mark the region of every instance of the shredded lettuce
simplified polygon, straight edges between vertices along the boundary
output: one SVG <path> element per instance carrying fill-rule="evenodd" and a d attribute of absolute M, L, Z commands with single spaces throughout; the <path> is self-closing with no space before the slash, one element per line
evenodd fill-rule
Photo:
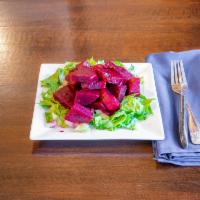
<path fill-rule="evenodd" d="M 69 111 L 53 99 L 53 92 L 54 92 L 63 84 L 65 76 L 72 70 L 75 68 L 77 63 L 75 62 L 69 62 L 71 63 L 67 63 L 61 68 L 57 69 L 57 71 L 53 74 L 47 78 L 41 81 L 41 86 L 43 87 L 43 91 L 41 95 L 40 105 L 46 110 L 45 115 L 46 122 L 49 123 L 55 121 L 56 121 L 57 125 L 64 128 L 67 127 L 67 126 L 64 119 L 65 114 Z"/>
<path fill-rule="evenodd" d="M 149 99 L 144 96 L 145 95 L 141 95 L 138 97 L 133 96 L 135 95 L 129 95 L 124 98 L 121 104 L 121 108 L 119 108 L 123 110 L 127 113 L 134 113 L 134 117 L 138 120 L 142 120 L 146 119 L 149 115 L 153 113 L 150 105 L 153 99 Z"/>
<path fill-rule="evenodd" d="M 125 128 L 130 130 L 134 130 L 137 120 L 145 120 L 149 115 L 153 113 L 150 105 L 153 99 L 149 99 L 142 95 L 138 97 L 137 97 L 133 95 L 130 95 L 125 97 L 121 103 L 120 108 L 120 109 L 110 116 L 108 116 L 103 113 L 99 111 L 95 113 L 92 121 L 90 124 L 97 129 L 115 130 L 117 128 Z"/>
<path fill-rule="evenodd" d="M 98 64 L 104 64 L 104 60 L 100 60 L 96 61 L 92 56 L 91 58 L 87 59 L 87 62 L 92 66 Z M 124 67 L 124 65 L 120 60 L 116 60 L 112 62 L 118 66 L 123 67 Z"/>
<path fill-rule="evenodd" d="M 52 93 L 59 88 L 59 86 L 63 84 L 65 76 L 72 70 L 75 68 L 77 63 L 75 62 L 69 62 L 71 63 L 66 63 L 63 67 L 56 70 L 56 72 L 47 78 L 41 81 L 41 86 L 44 88 L 49 89 L 47 90 L 52 92 Z"/>
<path fill-rule="evenodd" d="M 131 64 L 131 65 L 128 69 L 128 71 L 133 72 L 134 72 L 135 68 L 135 66 Z"/>
<path fill-rule="evenodd" d="M 80 132 L 85 132 L 90 130 L 90 128 L 89 124 L 83 123 L 82 123 L 77 126 L 76 127 L 74 130 Z"/>
<path fill-rule="evenodd" d="M 86 61 L 92 66 L 97 64 L 97 60 L 96 62 L 93 57 L 90 58 Z"/>
<path fill-rule="evenodd" d="M 45 88 L 49 91 L 53 92 L 58 89 L 59 85 L 60 87 L 59 72 L 59 68 L 54 74 L 45 79 L 41 81 L 41 86 Z"/>
<path fill-rule="evenodd" d="M 111 131 L 115 129 L 114 128 L 113 124 L 110 119 L 111 118 L 100 111 L 97 110 L 94 114 L 93 116 L 93 120 L 90 123 L 91 125 L 97 129 L 102 129 L 100 130 L 104 129 L 109 130 Z"/>
<path fill-rule="evenodd" d="M 45 112 L 45 118 L 47 123 L 53 122 L 53 116 L 51 112 Z"/>
<path fill-rule="evenodd" d="M 119 60 L 115 60 L 113 63 L 117 65 L 117 66 L 124 67 L 124 64 Z"/>
<path fill-rule="evenodd" d="M 98 59 L 97 64 L 105 64 L 104 60 L 99 60 Z"/>
<path fill-rule="evenodd" d="M 65 114 L 68 112 L 68 109 L 67 109 L 63 107 L 58 103 L 54 103 L 45 113 L 45 118 L 47 123 L 49 123 L 55 121 L 56 121 L 57 125 L 64 128 L 67 127 L 67 126 L 64 119 Z"/>

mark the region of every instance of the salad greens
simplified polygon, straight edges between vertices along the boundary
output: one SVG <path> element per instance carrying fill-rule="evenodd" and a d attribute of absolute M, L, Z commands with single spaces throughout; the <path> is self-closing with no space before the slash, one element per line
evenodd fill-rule
<path fill-rule="evenodd" d="M 91 125 L 92 126 L 96 128 L 97 129 L 106 129 L 111 131 L 115 129 L 114 128 L 109 116 L 108 116 L 100 111 L 97 110 L 94 114 L 93 119 L 90 123 Z"/>
<path fill-rule="evenodd" d="M 80 125 L 76 126 L 74 130 L 78 132 L 83 132 L 91 130 L 90 129 L 90 128 L 89 124 L 85 123 L 81 123 L 83 124 L 78 124 Z"/>
<path fill-rule="evenodd" d="M 103 113 L 99 111 L 94 114 L 94 118 L 90 124 L 97 129 L 115 130 L 117 128 L 124 128 L 132 130 L 136 129 L 135 128 L 135 124 L 137 120 L 145 120 L 149 115 L 153 113 L 150 105 L 153 99 L 149 99 L 142 95 L 138 97 L 137 97 L 133 95 L 130 95 L 125 97 L 121 103 L 120 109 L 110 116 L 108 116 Z"/>
<path fill-rule="evenodd" d="M 93 119 L 90 123 L 91 126 L 97 129 L 108 130 L 112 131 L 118 128 L 124 128 L 128 129 L 133 130 L 135 129 L 135 125 L 138 120 L 145 120 L 149 115 L 154 114 L 151 107 L 151 103 L 153 99 L 147 99 L 144 95 L 140 94 L 140 96 L 136 96 L 132 94 L 133 95 L 125 96 L 120 105 L 120 109 L 110 116 L 109 116 L 98 110 L 94 110 Z M 45 110 L 45 118 L 47 123 L 56 122 L 56 125 L 64 128 L 68 126 L 65 121 L 64 117 L 69 110 L 65 108 L 53 98 L 53 94 L 60 86 L 64 84 L 65 80 L 65 76 L 72 70 L 75 68 L 78 63 L 76 62 L 67 62 L 63 67 L 58 69 L 54 74 L 45 79 L 41 81 L 41 85 L 43 89 L 41 96 L 40 104 Z M 75 130 L 80 132 L 87 131 L 91 128 L 88 124 L 83 123 L 76 126 Z M 95 61 L 93 57 L 86 61 L 92 66 L 100 63 L 104 63 L 104 60 Z M 114 61 L 114 63 L 119 66 L 123 67 L 124 66 L 122 62 L 118 60 Z M 134 71 L 134 66 L 131 65 L 128 70 L 130 71 Z M 141 79 L 141 83 L 143 83 L 143 79 Z"/>
<path fill-rule="evenodd" d="M 45 118 L 47 123 L 53 122 L 55 121 L 57 125 L 64 128 L 68 126 L 67 125 L 65 122 L 64 118 L 65 114 L 69 111 L 53 99 L 53 92 L 54 92 L 64 83 L 64 79 L 67 74 L 76 67 L 77 62 L 69 62 L 71 63 L 66 63 L 63 67 L 58 69 L 54 74 L 45 79 L 41 81 L 41 86 L 43 87 L 43 91 L 41 95 L 40 105 L 45 109 Z"/>
<path fill-rule="evenodd" d="M 129 71 L 133 72 L 135 70 L 135 66 L 131 64 L 132 65 L 128 68 L 128 72 Z"/>
<path fill-rule="evenodd" d="M 98 64 L 104 64 L 104 60 L 101 60 L 95 61 L 93 57 L 90 58 L 86 61 L 92 66 Z M 113 63 L 119 66 L 124 67 L 124 65 L 120 60 L 116 60 L 114 61 L 113 62 Z"/>
<path fill-rule="evenodd" d="M 90 58 L 86 61 L 92 66 L 97 64 L 97 60 L 96 62 L 93 57 Z"/>
<path fill-rule="evenodd" d="M 124 67 L 124 65 L 121 61 L 117 60 L 116 61 L 115 59 L 114 64 L 116 64 L 117 66 Z"/>

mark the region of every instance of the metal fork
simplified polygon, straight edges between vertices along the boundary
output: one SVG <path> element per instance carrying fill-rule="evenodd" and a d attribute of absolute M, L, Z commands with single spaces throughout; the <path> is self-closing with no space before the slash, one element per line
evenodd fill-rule
<path fill-rule="evenodd" d="M 188 147 L 188 136 L 187 131 L 186 112 L 186 105 L 185 96 L 187 89 L 187 83 L 183 67 L 183 63 L 182 60 L 172 60 L 171 63 L 171 82 L 172 90 L 179 95 L 179 133 L 180 143 L 183 149 Z"/>

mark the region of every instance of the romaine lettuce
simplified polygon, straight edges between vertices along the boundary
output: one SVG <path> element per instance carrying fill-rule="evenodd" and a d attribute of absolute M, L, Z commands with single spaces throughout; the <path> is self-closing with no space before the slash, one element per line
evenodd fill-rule
<path fill-rule="evenodd" d="M 97 129 L 100 129 L 113 130 L 117 128 L 124 128 L 128 129 L 133 130 L 135 129 L 135 125 L 137 120 L 142 120 L 146 119 L 149 115 L 153 113 L 150 105 L 153 99 L 149 99 L 142 95 L 138 97 L 137 97 L 133 95 L 130 95 L 125 97 L 121 103 L 120 108 L 120 109 L 110 116 L 108 116 L 99 111 L 97 111 L 94 115 L 91 125 Z"/>
<path fill-rule="evenodd" d="M 43 87 L 43 91 L 41 95 L 40 105 L 46 110 L 45 114 L 45 118 L 47 123 L 51 122 L 56 121 L 57 125 L 61 127 L 67 127 L 67 126 L 64 119 L 65 114 L 69 111 L 65 108 L 55 101 L 53 97 L 53 92 L 55 91 L 63 84 L 65 76 L 72 70 L 74 69 L 77 63 L 73 62 L 69 62 L 71 63 L 66 63 L 63 67 L 58 69 L 54 74 L 45 79 L 41 81 L 41 86 Z"/>

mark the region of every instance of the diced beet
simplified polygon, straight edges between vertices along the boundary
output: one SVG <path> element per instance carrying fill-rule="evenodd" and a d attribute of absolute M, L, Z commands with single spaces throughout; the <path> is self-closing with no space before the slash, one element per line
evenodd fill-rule
<path fill-rule="evenodd" d="M 103 101 L 98 101 L 94 103 L 90 106 L 96 110 L 100 110 L 105 114 L 109 116 L 110 115 L 114 113 L 110 111 L 110 113 L 105 106 L 102 102 Z"/>
<path fill-rule="evenodd" d="M 79 83 L 75 80 L 74 81 L 73 74 L 76 70 L 72 70 L 65 78 L 65 80 L 69 83 L 75 85 Z"/>
<path fill-rule="evenodd" d="M 133 78 L 127 82 L 128 90 L 128 94 L 130 95 L 131 94 L 135 94 L 137 96 L 141 95 L 140 94 L 140 78 L 135 77 Z"/>
<path fill-rule="evenodd" d="M 92 67 L 92 68 L 95 72 L 97 70 L 98 72 L 99 69 L 106 68 L 106 66 L 102 64 L 97 64 Z"/>
<path fill-rule="evenodd" d="M 106 74 L 105 78 L 108 83 L 117 84 L 115 85 L 120 85 L 125 82 L 125 79 L 117 72 L 112 69 L 108 69 L 106 73 L 107 73 L 111 76 L 106 77 L 108 76 Z"/>
<path fill-rule="evenodd" d="M 118 72 L 124 79 L 129 80 L 132 78 L 133 78 L 133 76 L 128 70 L 123 67 L 118 66 L 112 62 L 111 61 L 107 61 L 105 64 L 105 66 L 108 66 L 106 67 L 111 68 Z"/>
<path fill-rule="evenodd" d="M 73 102 L 78 103 L 82 105 L 88 105 L 94 102 L 100 97 L 100 93 L 99 90 L 91 90 L 87 89 L 83 89 L 81 90 L 76 92 L 75 101 Z"/>
<path fill-rule="evenodd" d="M 76 91 L 80 90 L 82 87 L 81 88 L 81 83 L 77 82 L 78 83 L 74 84 L 74 87 Z"/>
<path fill-rule="evenodd" d="M 75 83 L 79 82 L 82 83 L 86 83 L 97 82 L 98 81 L 98 77 L 94 70 L 91 69 L 93 68 L 87 67 L 82 65 L 82 66 L 70 72 L 66 78 L 70 83 Z"/>
<path fill-rule="evenodd" d="M 105 66 L 101 64 L 98 64 L 92 67 L 92 68 L 94 72 L 98 75 L 101 80 L 104 80 L 104 76 L 103 78 L 101 71 L 106 68 Z"/>
<path fill-rule="evenodd" d="M 66 113 L 65 119 L 74 123 L 88 123 L 92 120 L 93 116 L 91 110 L 81 105 L 76 103 L 76 104 L 73 105 L 73 106 L 67 114 Z"/>
<path fill-rule="evenodd" d="M 113 85 L 109 87 L 109 91 L 121 102 L 123 99 L 125 95 L 127 90 L 127 86 L 125 85 Z"/>
<path fill-rule="evenodd" d="M 133 76 L 133 75 L 125 69 L 126 68 L 116 66 L 115 69 L 122 77 L 128 81 L 129 80 L 134 77 Z"/>
<path fill-rule="evenodd" d="M 74 102 L 75 92 L 74 86 L 70 85 L 67 85 L 59 89 L 55 92 L 54 92 L 53 96 L 56 101 L 57 101 L 62 105 L 67 108 L 71 108 Z"/>
<path fill-rule="evenodd" d="M 99 100 L 97 101 L 92 104 L 91 103 L 91 107 L 97 110 L 101 110 L 103 112 L 108 115 L 110 114 L 102 101 L 103 100 Z"/>
<path fill-rule="evenodd" d="M 91 106 L 92 107 L 95 109 L 98 109 L 104 111 L 102 110 L 106 110 L 106 108 L 102 101 L 100 100 L 98 101 L 93 103 Z"/>
<path fill-rule="evenodd" d="M 97 89 L 101 89 L 106 88 L 106 82 L 104 81 L 97 81 L 99 82 L 86 83 L 82 83 L 81 86 L 83 89 L 88 89 L 92 90 Z"/>
<path fill-rule="evenodd" d="M 117 66 L 117 65 L 113 63 L 114 62 L 107 60 L 109 61 L 105 61 L 105 66 L 108 68 L 113 68 Z"/>
<path fill-rule="evenodd" d="M 117 110 L 120 106 L 120 104 L 116 97 L 110 93 L 108 89 L 102 89 L 101 92 L 101 98 L 103 103 L 107 109 L 109 111 L 113 111 Z"/>
<path fill-rule="evenodd" d="M 108 83 L 116 84 L 119 85 L 127 81 L 126 80 L 126 79 L 120 75 L 117 71 L 111 68 L 108 68 L 102 65 L 97 65 L 93 67 L 95 71 L 101 79 L 107 82 Z"/>

